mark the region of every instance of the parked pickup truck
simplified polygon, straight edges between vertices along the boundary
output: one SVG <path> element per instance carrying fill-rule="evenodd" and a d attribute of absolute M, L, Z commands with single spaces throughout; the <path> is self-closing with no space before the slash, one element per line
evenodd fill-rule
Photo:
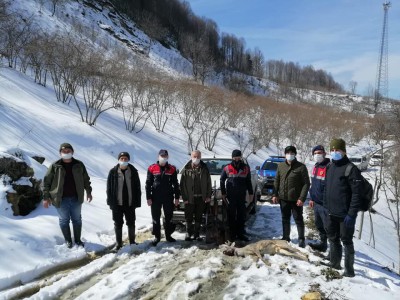
<path fill-rule="evenodd" d="M 207 166 L 209 170 L 211 177 L 213 192 L 213 197 L 217 200 L 221 199 L 220 178 L 223 168 L 232 161 L 231 157 L 205 157 L 201 159 Z M 246 209 L 247 213 L 246 217 L 248 218 L 250 214 L 254 214 L 256 206 L 257 198 L 257 171 L 252 169 L 251 176 L 252 186 L 254 190 L 253 195 L 253 200 L 251 203 L 246 196 Z M 181 198 L 180 203 L 177 210 L 174 211 L 173 222 L 182 222 L 185 220 L 184 215 L 184 204 Z M 178 177 L 179 182 L 183 167 L 179 170 Z M 243 158 L 244 162 L 247 163 L 246 159 Z"/>

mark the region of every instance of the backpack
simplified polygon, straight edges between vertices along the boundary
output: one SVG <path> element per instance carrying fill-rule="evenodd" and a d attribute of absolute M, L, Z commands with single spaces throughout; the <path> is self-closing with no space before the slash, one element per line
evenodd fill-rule
<path fill-rule="evenodd" d="M 362 189 L 361 196 L 361 204 L 360 211 L 365 211 L 363 212 L 369 211 L 372 205 L 372 203 L 374 192 L 373 188 L 370 182 L 362 175 L 361 174 L 362 180 L 362 184 L 361 191 Z M 345 177 L 348 177 L 353 167 L 357 167 L 354 164 L 350 163 L 346 166 L 345 173 Z"/>

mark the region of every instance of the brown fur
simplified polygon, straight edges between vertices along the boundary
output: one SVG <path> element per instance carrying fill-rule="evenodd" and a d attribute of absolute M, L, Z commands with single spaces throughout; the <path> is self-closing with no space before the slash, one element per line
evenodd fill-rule
<path fill-rule="evenodd" d="M 220 246 L 220 249 L 222 249 L 224 254 L 232 256 L 234 255 L 243 257 L 250 256 L 254 259 L 261 259 L 266 263 L 263 259 L 264 254 L 274 255 L 277 254 L 294 258 L 305 261 L 309 261 L 308 256 L 299 250 L 289 245 L 287 241 L 283 240 L 263 240 L 250 244 L 242 248 L 235 247 L 234 243 L 230 245 L 229 243 Z"/>

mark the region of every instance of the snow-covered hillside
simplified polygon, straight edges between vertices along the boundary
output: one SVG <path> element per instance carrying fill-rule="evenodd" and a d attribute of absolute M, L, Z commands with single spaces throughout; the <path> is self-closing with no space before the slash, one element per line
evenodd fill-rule
<path fill-rule="evenodd" d="M 0 73 L 0 144 L 7 149 L 17 147 L 47 157 L 44 164 L 48 165 L 58 158 L 58 147 L 63 142 L 71 142 L 75 149 L 75 157 L 85 162 L 92 180 L 94 201 L 83 204 L 83 237 L 86 249 L 79 248 L 67 249 L 58 228 L 58 218 L 55 208 L 45 209 L 40 206 L 27 217 L 12 216 L 10 206 L 5 203 L 4 187 L 0 187 L 0 199 L 3 209 L 0 213 L 1 240 L 0 249 L 0 290 L 14 285 L 18 287 L 0 292 L 0 298 L 11 298 L 43 283 L 32 280 L 44 274 L 50 274 L 68 263 L 81 265 L 88 252 L 95 251 L 101 252 L 113 244 L 114 238 L 111 213 L 105 202 L 105 182 L 108 171 L 116 162 L 116 154 L 120 151 L 129 151 L 133 157 L 133 162 L 139 171 L 143 187 L 147 166 L 155 161 L 158 149 L 165 148 L 169 150 L 171 163 L 182 166 L 187 159 L 184 134 L 174 120 L 168 123 L 164 134 L 147 127 L 138 134 L 131 134 L 124 130 L 121 111 L 108 111 L 96 126 L 92 127 L 80 122 L 78 113 L 74 107 L 56 102 L 53 91 L 36 84 L 29 78 L 13 70 L 2 69 Z M 319 290 L 334 299 L 357 299 L 362 292 L 365 299 L 375 299 L 378 295 L 386 299 L 395 299 L 400 291 L 400 277 L 386 270 L 396 261 L 395 242 L 390 223 L 383 217 L 374 214 L 377 249 L 373 249 L 361 241 L 356 240 L 356 278 L 327 281 L 320 274 L 323 267 L 315 265 L 319 258 L 310 253 L 310 258 L 315 264 L 301 263 L 277 256 L 271 257 L 272 265 L 268 266 L 248 260 L 236 261 L 236 270 L 229 276 L 229 281 L 220 286 L 218 297 L 243 299 L 249 297 L 260 298 L 297 299 L 309 289 L 311 284 L 319 284 Z M 174 246 L 163 242 L 156 248 L 149 248 L 150 237 L 147 232 L 151 225 L 150 211 L 142 198 L 142 206 L 137 212 L 137 229 L 145 236 L 138 246 L 123 248 L 120 253 L 106 255 L 77 270 L 78 274 L 58 273 L 45 281 L 55 282 L 36 295 L 36 299 L 52 299 L 78 285 L 86 292 L 81 298 L 105 296 L 110 299 L 123 295 L 127 297 L 133 291 L 151 283 L 158 273 L 169 272 L 152 262 L 159 261 L 173 268 L 170 263 L 178 257 L 195 257 L 200 254 L 196 247 L 185 250 L 186 245 L 179 242 Z M 179 277 L 168 286 L 164 286 L 164 297 L 183 299 L 200 292 L 204 281 L 215 279 L 222 266 L 227 263 L 218 251 L 211 250 L 201 265 L 194 262 L 191 268 L 181 270 L 183 278 Z M 278 238 L 280 234 L 279 207 L 260 202 L 257 215 L 250 225 L 249 232 L 254 239 L 265 238 Z M 105 284 L 101 281 L 91 289 L 84 283 L 100 270 L 104 270 L 111 265 L 117 270 L 104 278 L 107 282 L 114 281 L 121 284 Z M 221 136 L 214 151 L 219 155 L 229 155 L 236 144 L 229 136 Z M 261 163 L 270 150 L 266 149 L 248 157 L 253 167 Z M 127 270 L 135 270 L 136 276 L 119 268 L 120 263 L 126 264 Z M 292 232 L 293 241 L 297 239 L 295 228 Z M 183 239 L 183 234 L 175 233 L 176 238 Z M 283 265 L 289 270 L 291 275 L 281 269 Z M 204 155 L 213 155 L 205 150 Z"/>

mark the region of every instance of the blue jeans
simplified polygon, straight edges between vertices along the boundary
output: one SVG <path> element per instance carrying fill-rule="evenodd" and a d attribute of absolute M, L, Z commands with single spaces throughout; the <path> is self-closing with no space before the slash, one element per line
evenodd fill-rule
<path fill-rule="evenodd" d="M 71 220 L 74 226 L 81 225 L 82 225 L 81 210 L 82 205 L 80 201 L 75 197 L 63 197 L 61 203 L 60 207 L 58 208 L 57 209 L 59 216 L 59 224 L 61 228 L 69 227 L 70 220 Z"/>

